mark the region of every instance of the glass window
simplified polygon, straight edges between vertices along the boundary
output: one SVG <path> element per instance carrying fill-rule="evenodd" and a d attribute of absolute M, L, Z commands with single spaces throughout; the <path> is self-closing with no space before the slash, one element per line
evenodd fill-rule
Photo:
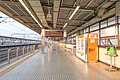
<path fill-rule="evenodd" d="M 106 36 L 114 36 L 116 34 L 117 36 L 117 30 L 115 30 L 115 26 L 114 26 L 112 27 L 111 27 L 101 30 L 101 37 Z M 117 28 L 116 27 L 116 29 L 117 29 Z M 115 32 L 116 32 L 116 33 L 115 34 Z"/>
<path fill-rule="evenodd" d="M 89 31 L 89 27 L 88 27 L 84 29 L 84 33 L 90 32 Z"/>
<path fill-rule="evenodd" d="M 99 34 L 99 31 L 93 31 L 95 32 L 90 32 L 93 33 Z"/>
<path fill-rule="evenodd" d="M 120 24 L 119 26 L 119 46 L 120 44 Z"/>
<path fill-rule="evenodd" d="M 111 44 L 112 45 L 117 45 L 118 43 L 118 39 L 111 39 L 109 40 Z"/>
<path fill-rule="evenodd" d="M 100 23 L 100 28 L 107 27 L 107 20 L 103 21 Z"/>
<path fill-rule="evenodd" d="M 106 40 L 104 39 L 101 40 L 101 45 L 106 45 Z"/>
<path fill-rule="evenodd" d="M 113 39 L 113 38 L 108 37 L 105 39 L 101 39 L 101 45 L 118 45 L 118 40 L 117 39 Z"/>
<path fill-rule="evenodd" d="M 120 15 L 119 17 L 119 24 L 120 22 Z"/>
<path fill-rule="evenodd" d="M 90 31 L 96 30 L 99 29 L 99 23 L 97 23 L 91 26 L 90 27 Z"/>
<path fill-rule="evenodd" d="M 118 41 L 117 34 L 118 36 L 117 31 L 117 26 L 116 29 L 114 25 L 113 27 L 111 27 L 104 29 L 101 30 L 101 45 L 118 45 Z"/>
<path fill-rule="evenodd" d="M 84 33 L 84 29 L 82 30 L 80 30 L 80 34 L 83 34 Z"/>
<path fill-rule="evenodd" d="M 113 18 L 109 18 L 108 21 L 108 25 L 116 24 L 115 23 L 115 17 L 111 17 Z"/>
<path fill-rule="evenodd" d="M 85 29 L 84 28 L 84 33 L 86 33 Z"/>

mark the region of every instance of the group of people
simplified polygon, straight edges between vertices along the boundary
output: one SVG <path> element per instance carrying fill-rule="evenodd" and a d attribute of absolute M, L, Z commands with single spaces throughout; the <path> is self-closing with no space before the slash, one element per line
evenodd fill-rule
<path fill-rule="evenodd" d="M 48 44 L 42 44 L 41 46 L 41 50 L 44 55 L 45 53 L 45 49 L 43 49 L 47 46 L 49 48 L 50 48 L 50 44 L 46 43 Z"/>

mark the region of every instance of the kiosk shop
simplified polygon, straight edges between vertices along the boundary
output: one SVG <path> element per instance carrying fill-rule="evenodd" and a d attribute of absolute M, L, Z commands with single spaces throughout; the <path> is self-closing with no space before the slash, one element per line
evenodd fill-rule
<path fill-rule="evenodd" d="M 88 34 L 89 33 L 85 34 L 84 34 L 76 36 L 76 56 L 83 60 L 83 61 L 88 62 L 97 62 L 97 54 L 98 40 L 98 35 L 96 34 L 91 33 L 93 34 L 90 33 Z"/>

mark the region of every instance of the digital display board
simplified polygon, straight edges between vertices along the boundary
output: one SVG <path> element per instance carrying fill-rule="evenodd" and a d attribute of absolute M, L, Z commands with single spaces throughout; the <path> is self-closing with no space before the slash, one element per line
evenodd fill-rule
<path fill-rule="evenodd" d="M 63 37 L 63 32 L 57 31 L 45 31 L 45 37 Z"/>

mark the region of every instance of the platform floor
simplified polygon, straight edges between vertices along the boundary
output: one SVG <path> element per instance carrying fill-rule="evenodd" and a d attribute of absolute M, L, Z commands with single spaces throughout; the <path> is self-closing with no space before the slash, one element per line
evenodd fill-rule
<path fill-rule="evenodd" d="M 110 72 L 105 70 L 105 68 L 108 68 L 108 66 L 104 64 L 100 63 L 85 63 L 76 57 L 70 50 L 66 49 L 66 50 L 63 48 L 57 45 L 53 44 L 49 49 L 47 47 L 45 50 L 45 54 L 43 54 L 40 52 L 37 53 L 33 56 L 16 67 L 7 73 L 1 76 L 0 75 L 0 80 L 120 80 L 120 71 Z"/>

